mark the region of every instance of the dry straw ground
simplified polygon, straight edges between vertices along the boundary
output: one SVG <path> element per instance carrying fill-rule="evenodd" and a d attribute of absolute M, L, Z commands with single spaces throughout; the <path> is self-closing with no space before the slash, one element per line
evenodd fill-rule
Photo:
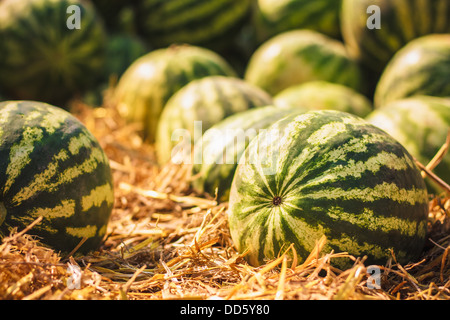
<path fill-rule="evenodd" d="M 288 261 L 284 255 L 258 268 L 249 266 L 234 248 L 227 226 L 227 203 L 219 204 L 205 195 L 195 194 L 189 187 L 189 168 L 177 166 L 156 167 L 152 148 L 142 143 L 134 126 L 126 124 L 106 102 L 105 107 L 93 109 L 77 103 L 77 115 L 96 136 L 110 158 L 115 182 L 116 201 L 106 239 L 100 251 L 84 256 L 64 257 L 41 245 L 24 230 L 17 231 L 0 243 L 0 299 L 48 299 L 55 300 L 78 299 L 257 299 L 437 299 L 450 300 L 450 199 L 444 195 L 430 200 L 429 240 L 421 258 L 413 264 L 405 265 L 396 264 L 395 257 L 385 266 L 381 266 L 381 289 L 369 289 L 367 267 L 362 259 L 354 259 L 354 267 L 344 271 L 335 268 L 329 263 L 333 259 L 339 259 L 346 255 L 342 253 L 319 253 L 326 240 L 322 238 L 306 262 Z"/>

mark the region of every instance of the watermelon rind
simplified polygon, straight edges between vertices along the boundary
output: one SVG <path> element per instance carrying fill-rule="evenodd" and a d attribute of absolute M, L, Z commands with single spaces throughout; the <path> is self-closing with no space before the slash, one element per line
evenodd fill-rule
<path fill-rule="evenodd" d="M 365 118 L 367 121 L 385 131 L 401 143 L 418 161 L 424 165 L 428 164 L 445 144 L 450 128 L 450 99 L 427 96 L 415 96 L 404 99 L 393 101 L 375 110 Z M 446 154 L 436 167 L 432 170 L 437 176 L 446 182 L 450 182 L 450 154 Z M 429 178 L 426 180 L 429 192 L 439 194 L 444 190 Z"/>
<path fill-rule="evenodd" d="M 350 57 L 346 51 L 343 43 L 314 31 L 302 29 L 282 33 L 263 43 L 253 54 L 250 59 L 244 76 L 245 80 L 262 88 L 271 94 L 274 95 L 291 86 L 311 81 L 326 81 L 347 86 L 359 92 L 366 90 L 360 67 L 356 60 Z"/>
<path fill-rule="evenodd" d="M 385 264 L 392 257 L 391 249 L 399 263 L 405 263 L 418 258 L 424 246 L 427 230 L 428 196 L 424 180 L 412 157 L 402 145 L 388 134 L 359 117 L 346 113 L 329 110 L 321 110 L 286 117 L 278 121 L 251 141 L 239 163 L 231 186 L 228 216 L 231 236 L 239 252 L 244 253 L 250 264 L 257 266 L 276 258 L 293 244 L 298 262 L 303 262 L 315 248 L 317 242 L 325 235 L 327 241 L 321 253 L 345 252 L 355 257 L 367 257 L 366 264 Z M 331 261 L 334 265 L 344 268 L 351 266 L 353 262 L 347 258 L 338 258 Z M 288 255 L 293 256 L 293 250 L 289 250 Z"/>
<path fill-rule="evenodd" d="M 95 9 L 90 2 L 77 0 L 5 0 L 0 2 L 0 42 L 1 46 L 0 61 L 0 85 L 11 98 L 16 99 L 41 101 L 65 106 L 68 100 L 97 84 L 101 79 L 105 61 L 106 35 L 103 24 L 99 18 Z M 80 26 L 74 28 L 69 24 L 77 18 L 76 13 L 69 11 L 71 5 L 79 9 Z"/>
<path fill-rule="evenodd" d="M 380 78 L 375 91 L 374 103 L 376 107 L 380 107 L 392 101 L 416 95 L 423 95 L 443 97 L 450 97 L 450 33 L 448 34 L 436 34 L 424 36 L 413 40 L 396 53 L 383 72 Z"/>
<path fill-rule="evenodd" d="M 248 144 L 260 131 L 265 129 L 278 120 L 291 114 L 302 112 L 297 108 L 290 108 L 282 109 L 272 106 L 259 107 L 261 108 L 252 109 L 235 114 L 228 117 L 214 125 L 203 134 L 202 139 L 195 144 L 194 149 L 194 162 L 192 170 L 193 181 L 192 182 L 193 187 L 201 193 L 205 192 L 212 196 L 217 196 L 218 202 L 224 202 L 228 201 L 231 184 L 236 168 L 240 158 Z"/>
<path fill-rule="evenodd" d="M 96 139 L 79 120 L 69 113 L 58 107 L 35 101 L 4 101 L 0 105 L 0 234 L 7 237 L 13 230 L 23 230 L 41 216 L 42 221 L 29 230 L 29 234 L 37 236 L 41 243 L 65 254 L 69 253 L 82 243 L 77 252 L 84 253 L 98 249 L 106 233 L 114 202 L 113 182 L 108 158 Z"/>
<path fill-rule="evenodd" d="M 274 36 L 280 33 L 296 29 L 307 29 L 319 32 L 331 37 L 339 39 L 341 35 L 340 30 L 340 16 L 341 0 L 287 0 L 283 1 L 275 0 L 257 0 L 254 5 L 253 20 L 259 42 L 265 41 Z"/>
<path fill-rule="evenodd" d="M 142 0 L 137 3 L 136 18 L 139 32 L 145 37 L 152 46 L 157 47 L 165 47 L 175 43 L 184 43 L 211 48 L 223 48 L 229 43 L 234 35 L 242 26 L 249 14 L 252 0 Z"/>
<path fill-rule="evenodd" d="M 169 162 L 190 162 L 192 147 L 207 129 L 231 115 L 255 108 L 272 104 L 272 97 L 262 89 L 236 77 L 210 76 L 192 81 L 178 91 L 169 99 L 162 112 L 158 125 L 156 135 L 156 150 L 159 163 L 163 165 Z M 183 160 L 175 158 L 180 150 Z"/>
<path fill-rule="evenodd" d="M 348 87 L 341 85 L 323 81 L 312 81 L 306 83 L 289 87 L 281 92 L 274 96 L 274 104 L 279 107 L 284 108 L 297 108 L 309 110 L 336 110 L 351 113 L 361 117 L 367 116 L 373 109 L 371 101 L 364 95 Z"/>
<path fill-rule="evenodd" d="M 114 101 L 120 114 L 130 123 L 139 124 L 142 128 L 142 135 L 145 140 L 151 143 L 155 141 L 156 128 L 162 111 L 171 96 L 191 81 L 213 75 L 236 76 L 236 73 L 226 60 L 211 50 L 205 48 L 186 45 L 175 45 L 165 48 L 153 50 L 133 62 L 121 77 L 114 91 Z"/>
<path fill-rule="evenodd" d="M 366 66 L 379 75 L 396 52 L 412 40 L 425 35 L 436 33 L 450 33 L 450 4 L 448 0 L 430 0 L 426 1 L 418 0 L 343 0 L 340 20 L 343 39 L 349 52 Z"/>

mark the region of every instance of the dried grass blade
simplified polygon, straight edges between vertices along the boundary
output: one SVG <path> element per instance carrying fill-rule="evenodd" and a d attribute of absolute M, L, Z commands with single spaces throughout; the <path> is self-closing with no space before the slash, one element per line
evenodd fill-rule
<path fill-rule="evenodd" d="M 295 271 L 299 271 L 304 269 L 314 260 L 319 258 L 319 255 L 323 248 L 326 243 L 327 239 L 325 235 L 323 235 L 317 242 L 316 240 L 316 244 L 314 248 L 309 255 L 301 265 L 297 267 Z"/>
<path fill-rule="evenodd" d="M 36 300 L 40 298 L 40 297 L 46 293 L 51 290 L 52 286 L 51 284 L 48 285 L 43 287 L 30 294 L 22 299 L 23 300 Z"/>
<path fill-rule="evenodd" d="M 449 185 L 439 177 L 431 171 L 428 169 L 416 159 L 414 159 L 414 160 L 416 164 L 419 168 L 420 169 L 426 173 L 429 178 L 430 178 L 435 182 L 448 193 L 450 194 L 450 185 Z"/>
<path fill-rule="evenodd" d="M 444 271 L 446 263 L 447 258 L 450 250 L 450 244 L 445 250 L 442 256 L 440 272 L 440 278 L 441 282 L 444 282 Z"/>
<path fill-rule="evenodd" d="M 135 272 L 133 275 L 127 282 L 120 290 L 120 296 L 122 300 L 128 300 L 127 294 L 132 284 L 136 279 L 141 272 L 145 270 L 146 266 L 147 265 L 143 265 L 142 267 L 135 271 Z"/>
<path fill-rule="evenodd" d="M 366 269 L 362 266 L 360 265 L 358 266 L 354 266 L 350 271 L 350 273 L 342 286 L 333 299 L 336 300 L 345 300 L 349 299 L 354 292 L 355 292 L 357 284 L 360 283 L 364 275 L 364 270 Z"/>
<path fill-rule="evenodd" d="M 446 139 L 445 143 L 443 145 L 433 158 L 430 161 L 426 166 L 426 169 L 430 170 L 431 171 L 440 163 L 447 153 L 450 146 L 450 131 L 449 129 Z M 424 178 L 426 177 L 426 173 L 422 171 L 422 177 Z"/>
<path fill-rule="evenodd" d="M 279 282 L 276 294 L 275 295 L 275 300 L 283 300 L 284 298 L 284 293 L 286 277 L 287 265 L 287 258 L 285 254 L 283 257 L 282 265 L 279 277 Z"/>
<path fill-rule="evenodd" d="M 178 203 L 183 204 L 189 206 L 197 206 L 203 208 L 208 208 L 216 206 L 218 202 L 202 198 L 190 196 L 178 196 L 166 193 L 153 190 L 149 190 L 134 186 L 124 182 L 119 183 L 119 188 L 123 191 L 134 192 L 145 197 L 162 200 L 168 199 Z"/>

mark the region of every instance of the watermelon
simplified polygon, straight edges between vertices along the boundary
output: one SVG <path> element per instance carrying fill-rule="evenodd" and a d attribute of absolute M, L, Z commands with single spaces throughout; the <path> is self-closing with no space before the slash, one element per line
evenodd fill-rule
<path fill-rule="evenodd" d="M 223 47 L 241 26 L 250 12 L 251 0 L 139 0 L 137 6 L 137 22 L 139 31 L 147 38 L 150 44 L 156 47 L 164 47 L 176 43 L 188 43 L 194 45 L 209 47 Z"/>
<path fill-rule="evenodd" d="M 450 2 L 446 0 L 360 0 L 343 0 L 341 15 L 341 26 L 343 39 L 350 53 L 374 71 L 379 74 L 397 51 L 413 39 L 432 33 L 450 33 Z M 374 19 L 378 19 L 380 29 L 378 29 Z M 379 10 L 373 7 L 369 7 L 373 5 L 377 6 Z"/>
<path fill-rule="evenodd" d="M 367 116 L 372 110 L 372 103 L 367 97 L 356 91 L 348 87 L 341 85 L 323 81 L 313 81 L 290 87 L 277 94 L 274 98 L 274 104 L 279 107 L 284 108 L 297 108 L 311 110 L 321 110 L 328 109 L 341 111 L 351 113 L 363 117 Z"/>
<path fill-rule="evenodd" d="M 357 116 L 333 110 L 320 110 L 286 117 L 278 121 L 251 141 L 239 163 L 231 186 L 229 206 L 229 225 L 232 238 L 239 252 L 249 251 L 246 257 L 250 264 L 257 266 L 275 258 L 293 243 L 299 262 L 304 261 L 314 248 L 317 241 L 326 235 L 327 241 L 322 252 L 347 252 L 356 257 L 367 256 L 367 264 L 385 264 L 391 255 L 390 248 L 401 264 L 417 258 L 424 246 L 427 230 L 428 196 L 424 180 L 412 157 L 401 144 L 383 131 Z M 352 264 L 349 258 L 336 259 L 333 263 L 343 269 Z"/>
<path fill-rule="evenodd" d="M 89 2 L 77 0 L 5 0 L 0 3 L 0 41 L 2 50 L 0 62 L 0 84 L 8 95 L 15 99 L 37 100 L 46 102 L 63 104 L 77 93 L 81 93 L 98 82 L 103 70 L 106 44 L 106 37 L 103 25 L 97 15 L 95 9 Z M 80 9 L 80 29 L 67 27 L 72 25 L 77 17 L 76 13 L 67 10 L 73 5 Z"/>
<path fill-rule="evenodd" d="M 450 127 L 450 99 L 446 99 L 437 97 L 421 96 L 415 96 L 399 100 L 393 101 L 380 108 L 373 111 L 366 119 L 370 123 L 384 130 L 397 140 L 419 161 L 426 166 L 429 163 L 444 144 Z M 450 182 L 450 155 L 448 152 L 434 170 L 435 174 L 445 181 Z M 432 181 L 427 179 L 427 183 L 429 192 L 438 193 L 442 191 Z"/>
<path fill-rule="evenodd" d="M 31 229 L 28 233 L 38 236 L 42 243 L 64 253 L 70 253 L 82 240 L 86 239 L 78 251 L 85 253 L 97 249 L 106 233 L 107 224 L 113 207 L 114 198 L 113 183 L 108 158 L 95 138 L 82 123 L 69 113 L 60 108 L 40 102 L 28 101 L 7 101 L 0 103 L 0 232 L 2 236 L 8 235 L 13 227 L 22 230 L 42 215 L 42 221 Z"/>
<path fill-rule="evenodd" d="M 92 2 L 96 8 L 99 14 L 102 18 L 108 31 L 115 33 L 133 34 L 136 32 L 135 27 L 135 23 L 134 4 L 135 0 L 130 1 L 118 0 L 92 0 Z"/>
<path fill-rule="evenodd" d="M 106 69 L 107 77 L 112 76 L 120 77 L 133 62 L 150 51 L 148 47 L 141 38 L 133 35 L 119 33 L 109 35 L 106 48 Z"/>
<path fill-rule="evenodd" d="M 130 122 L 142 124 L 144 139 L 150 142 L 154 142 L 156 128 L 162 109 L 172 95 L 191 81 L 212 75 L 235 76 L 236 74 L 232 67 L 220 56 L 209 49 L 188 45 L 174 45 L 167 48 L 157 49 L 146 54 L 135 61 L 123 74 L 115 90 L 114 99 L 120 114 Z"/>
<path fill-rule="evenodd" d="M 296 29 L 308 29 L 320 32 L 334 38 L 340 38 L 340 21 L 339 23 L 340 9 L 342 0 L 286 0 L 282 1 L 278 0 L 256 0 L 253 18 L 255 27 L 259 41 L 265 41 L 274 36 L 280 33 Z"/>
<path fill-rule="evenodd" d="M 96 107 L 103 105 L 106 92 L 117 84 L 117 82 L 120 77 L 128 68 L 132 63 L 140 57 L 149 52 L 148 46 L 138 37 L 133 35 L 120 33 L 114 33 L 107 36 L 108 38 L 106 48 L 105 68 L 102 80 L 97 86 L 91 88 L 84 93 L 81 98 L 81 101 L 87 105 Z"/>
<path fill-rule="evenodd" d="M 320 80 L 345 85 L 359 91 L 363 90 L 363 81 L 360 68 L 356 61 L 349 57 L 344 47 L 343 43 L 316 32 L 308 30 L 294 30 L 277 35 L 260 46 L 251 57 L 245 73 L 245 80 L 260 87 L 274 95 L 291 86 L 311 81 Z"/>
<path fill-rule="evenodd" d="M 380 107 L 392 101 L 416 95 L 424 95 L 445 97 L 450 95 L 450 34 L 435 34 L 418 38 L 412 41 L 396 53 L 382 74 L 375 91 L 375 106 Z"/>
<path fill-rule="evenodd" d="M 171 159 L 178 152 L 188 151 L 187 158 L 191 158 L 190 148 L 195 142 L 208 128 L 233 114 L 257 107 L 265 106 L 272 103 L 272 97 L 263 90 L 238 78 L 221 76 L 212 76 L 192 81 L 172 96 L 167 103 L 162 113 L 158 124 L 156 138 L 156 149 L 159 163 L 164 164 L 172 160 L 178 163 L 181 159 Z M 196 128 L 196 121 L 200 124 L 201 128 Z"/>
<path fill-rule="evenodd" d="M 239 160 L 250 140 L 259 132 L 278 120 L 293 113 L 300 113 L 301 111 L 297 109 L 282 109 L 271 106 L 267 106 L 258 108 L 247 110 L 228 117 L 214 125 L 204 133 L 201 140 L 197 141 L 194 147 L 194 162 L 192 173 L 194 179 L 192 183 L 193 187 L 201 193 L 205 192 L 211 195 L 215 195 L 217 189 L 217 199 L 221 202 L 228 201 L 230 187 Z"/>

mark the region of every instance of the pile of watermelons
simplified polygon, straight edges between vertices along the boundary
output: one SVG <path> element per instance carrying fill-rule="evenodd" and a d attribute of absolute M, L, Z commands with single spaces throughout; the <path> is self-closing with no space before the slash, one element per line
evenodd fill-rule
<path fill-rule="evenodd" d="M 236 249 L 247 254 L 248 262 L 256 266 L 276 257 L 293 242 L 299 260 L 305 259 L 324 234 L 328 240 L 325 249 L 367 257 L 370 263 L 385 263 L 393 251 L 401 264 L 413 261 L 420 254 L 427 236 L 427 218 L 430 195 L 449 191 L 445 182 L 450 180 L 450 156 L 443 152 L 440 161 L 432 161 L 446 141 L 450 125 L 450 0 L 156 0 L 0 0 L 0 191 L 0 232 L 5 236 L 14 227 L 24 228 L 41 216 L 43 221 L 30 231 L 41 236 L 42 242 L 64 252 L 97 250 L 104 235 L 114 202 L 113 185 L 107 157 L 92 134 L 70 112 L 71 101 L 80 100 L 95 107 L 102 105 L 103 92 L 110 89 L 112 104 L 125 120 L 141 125 L 142 140 L 155 146 L 160 167 L 170 163 L 192 165 L 194 190 L 216 197 L 218 202 L 228 202 L 229 227 Z M 439 178 L 429 179 L 418 166 L 430 164 L 428 170 Z"/>

